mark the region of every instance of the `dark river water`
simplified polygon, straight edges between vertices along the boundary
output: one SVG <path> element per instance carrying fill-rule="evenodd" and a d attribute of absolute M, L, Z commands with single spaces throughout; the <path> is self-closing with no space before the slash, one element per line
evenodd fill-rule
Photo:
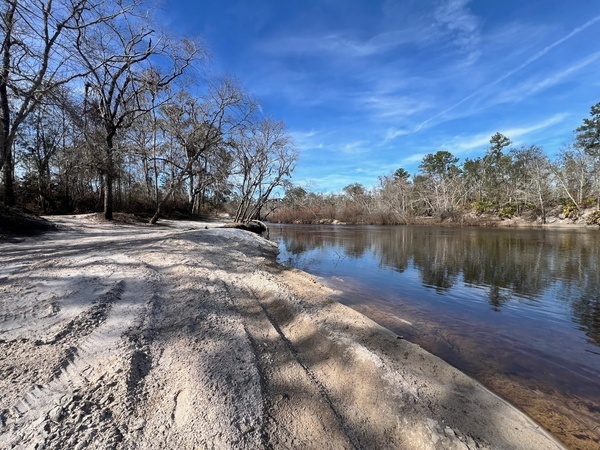
<path fill-rule="evenodd" d="M 319 276 L 321 282 L 339 291 L 337 300 L 363 313 L 377 322 L 443 358 L 527 412 L 571 448 L 600 448 L 600 231 L 596 229 L 555 230 L 412 227 L 284 225 L 270 224 L 270 235 L 280 246 L 279 262 Z"/>

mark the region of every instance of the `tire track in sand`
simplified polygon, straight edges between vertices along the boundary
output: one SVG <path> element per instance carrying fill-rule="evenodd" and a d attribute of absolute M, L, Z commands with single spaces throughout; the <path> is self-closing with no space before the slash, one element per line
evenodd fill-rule
<path fill-rule="evenodd" d="M 125 377 L 118 374 L 124 366 L 130 372 L 136 369 L 139 350 L 127 351 L 122 348 L 132 345 L 123 339 L 128 330 L 140 325 L 144 318 L 145 310 L 152 301 L 153 293 L 149 288 L 153 283 L 148 281 L 155 277 L 144 264 L 142 277 L 139 269 L 125 272 L 115 272 L 114 280 L 108 291 L 89 301 L 91 305 L 84 313 L 67 323 L 59 333 L 47 343 L 53 344 L 60 339 L 72 344 L 66 348 L 65 354 L 55 371 L 55 375 L 46 385 L 35 385 L 14 405 L 5 411 L 0 421 L 0 447 L 17 448 L 29 448 L 44 442 L 49 430 L 48 421 L 57 420 L 69 403 L 78 398 L 78 392 L 107 378 L 131 378 L 131 374 Z M 128 384 L 140 381 L 127 379 Z M 94 313 L 101 316 L 93 321 Z M 41 341 L 37 345 L 47 344 Z M 124 362 L 123 358 L 131 359 Z"/>

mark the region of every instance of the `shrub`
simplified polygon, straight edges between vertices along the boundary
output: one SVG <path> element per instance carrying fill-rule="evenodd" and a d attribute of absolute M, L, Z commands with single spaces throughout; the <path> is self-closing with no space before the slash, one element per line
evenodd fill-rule
<path fill-rule="evenodd" d="M 499 218 L 504 219 L 509 219 L 513 217 L 516 213 L 516 208 L 514 205 L 510 204 L 500 208 L 500 209 L 498 213 Z"/>
<path fill-rule="evenodd" d="M 582 205 L 584 208 L 588 208 L 592 207 L 596 204 L 596 200 L 598 200 L 594 197 L 588 197 L 583 201 Z"/>
<path fill-rule="evenodd" d="M 494 203 L 487 201 L 479 201 L 471 204 L 472 207 L 474 211 L 478 214 L 482 214 L 490 210 L 494 207 Z"/>
<path fill-rule="evenodd" d="M 600 210 L 594 210 L 588 217 L 586 223 L 589 225 L 599 225 L 600 227 Z"/>
<path fill-rule="evenodd" d="M 445 222 L 443 221 L 455 222 L 457 223 L 461 221 L 462 215 L 459 211 L 453 210 L 447 210 L 449 211 L 445 211 L 441 212 L 440 217 L 440 221 Z"/>
<path fill-rule="evenodd" d="M 579 211 L 577 207 L 573 204 L 568 204 L 563 207 L 563 214 L 565 218 L 576 219 L 579 215 Z"/>

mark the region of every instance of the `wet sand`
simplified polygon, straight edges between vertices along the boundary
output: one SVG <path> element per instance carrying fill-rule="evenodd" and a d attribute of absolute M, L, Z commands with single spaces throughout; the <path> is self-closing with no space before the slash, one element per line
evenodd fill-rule
<path fill-rule="evenodd" d="M 484 336 L 478 336 L 464 332 L 460 334 L 448 332 L 422 318 L 417 318 L 406 310 L 405 320 L 397 319 L 393 311 L 385 312 L 388 307 L 385 303 L 368 305 L 353 303 L 348 305 L 385 327 L 418 344 L 482 383 L 487 387 L 526 413 L 550 432 L 569 449 L 594 450 L 600 448 L 600 384 L 596 385 L 595 391 L 582 392 L 572 380 L 570 389 L 563 386 L 562 392 L 555 388 L 556 384 L 575 377 L 568 367 L 554 365 L 551 369 L 557 379 L 553 384 L 544 380 L 548 375 L 540 376 L 538 372 L 548 368 L 549 361 L 534 355 L 520 355 L 512 349 L 504 349 L 500 346 L 496 347 L 494 356 L 482 358 L 482 353 L 493 346 L 483 342 Z M 517 367 L 520 374 L 514 373 Z"/>

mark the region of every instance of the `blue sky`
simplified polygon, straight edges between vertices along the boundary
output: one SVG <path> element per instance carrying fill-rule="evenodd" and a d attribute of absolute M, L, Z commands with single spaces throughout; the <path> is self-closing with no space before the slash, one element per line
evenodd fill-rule
<path fill-rule="evenodd" d="M 509 136 L 515 145 L 540 145 L 551 156 L 573 137 L 573 131 L 589 113 L 590 107 L 600 101 L 600 0 L 362 0 L 169 0 L 160 9 L 161 22 L 179 35 L 199 35 L 212 54 L 212 66 L 220 73 L 235 75 L 245 89 L 258 98 L 266 114 L 285 122 L 301 153 L 292 181 L 317 192 L 337 192 L 350 183 L 358 182 L 368 187 L 376 185 L 378 176 L 390 174 L 401 166 L 414 175 L 424 154 L 446 149 L 462 159 L 484 155 L 492 135 L 498 131 Z"/>

